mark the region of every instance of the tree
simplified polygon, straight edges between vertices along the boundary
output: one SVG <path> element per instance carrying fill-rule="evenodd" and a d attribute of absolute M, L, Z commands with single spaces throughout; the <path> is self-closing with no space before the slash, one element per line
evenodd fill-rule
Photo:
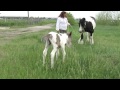
<path fill-rule="evenodd" d="M 110 25 L 119 25 L 120 13 L 120 11 L 101 11 L 101 12 L 97 14 L 96 19 L 97 19 L 97 23 L 105 25 L 107 24 Z"/>

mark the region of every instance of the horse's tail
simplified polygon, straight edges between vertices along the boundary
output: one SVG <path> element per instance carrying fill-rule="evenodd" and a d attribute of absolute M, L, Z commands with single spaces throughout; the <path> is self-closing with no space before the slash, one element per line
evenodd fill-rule
<path fill-rule="evenodd" d="M 95 21 L 96 23 L 96 21 L 95 17 L 89 16 Z"/>

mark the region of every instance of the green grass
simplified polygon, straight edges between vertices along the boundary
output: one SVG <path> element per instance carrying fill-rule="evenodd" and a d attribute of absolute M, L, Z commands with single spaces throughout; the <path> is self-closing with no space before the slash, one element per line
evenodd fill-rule
<path fill-rule="evenodd" d="M 70 27 L 69 30 L 73 32 L 72 43 L 72 47 L 70 48 L 67 47 L 66 50 L 67 55 L 66 56 L 65 62 L 63 65 L 62 60 L 62 53 L 60 53 L 59 59 L 55 61 L 55 65 L 53 70 L 50 69 L 50 53 L 52 49 L 52 47 L 48 50 L 48 54 L 46 58 L 46 64 L 44 68 L 42 65 L 42 54 L 44 47 L 44 43 L 40 41 L 40 38 L 46 34 L 50 31 L 55 31 L 54 28 L 50 30 L 44 30 L 39 32 L 33 33 L 25 34 L 16 38 L 8 43 L 5 44 L 0 46 L 0 78 L 5 78 L 10 79 L 8 78 L 17 79 L 52 79 L 102 79 L 115 79 L 120 78 L 120 58 L 119 60 L 120 52 L 120 44 L 119 46 L 120 40 L 120 31 L 119 26 L 103 26 L 98 25 L 94 34 L 94 38 L 95 44 L 91 45 L 87 42 L 83 45 L 76 44 L 80 36 L 78 32 L 78 26 L 73 26 L 73 28 Z"/>
<path fill-rule="evenodd" d="M 0 26 L 11 27 L 12 28 L 25 27 L 39 25 L 43 25 L 53 23 L 57 22 L 56 21 L 51 19 L 52 20 L 49 20 L 45 19 L 38 22 L 33 21 L 29 20 L 29 22 L 27 19 L 19 20 L 13 20 L 9 19 L 11 20 L 7 19 L 9 20 L 4 21 L 6 20 L 0 20 Z"/>

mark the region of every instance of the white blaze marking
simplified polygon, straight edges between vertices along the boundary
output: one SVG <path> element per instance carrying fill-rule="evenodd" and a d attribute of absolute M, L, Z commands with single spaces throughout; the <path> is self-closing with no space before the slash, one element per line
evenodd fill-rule
<path fill-rule="evenodd" d="M 80 24 L 79 31 L 80 32 L 82 32 L 82 26 Z"/>

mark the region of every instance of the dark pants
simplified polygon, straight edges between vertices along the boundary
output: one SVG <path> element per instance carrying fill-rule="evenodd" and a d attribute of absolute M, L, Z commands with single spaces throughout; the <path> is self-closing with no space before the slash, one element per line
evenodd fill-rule
<path fill-rule="evenodd" d="M 62 33 L 67 33 L 67 31 L 65 30 L 61 30 L 60 28 L 59 32 Z"/>

